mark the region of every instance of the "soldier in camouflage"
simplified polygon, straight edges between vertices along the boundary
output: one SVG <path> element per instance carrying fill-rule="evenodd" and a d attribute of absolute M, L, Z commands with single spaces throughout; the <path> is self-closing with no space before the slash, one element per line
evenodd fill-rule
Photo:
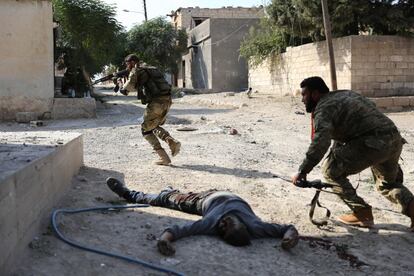
<path fill-rule="evenodd" d="M 359 197 L 347 177 L 370 167 L 375 180 L 377 190 L 390 201 L 399 205 L 401 212 L 411 218 L 410 230 L 414 232 L 414 196 L 403 184 L 403 173 L 398 162 L 405 141 L 392 121 L 378 110 L 373 102 L 357 93 L 346 90 L 330 92 L 324 81 L 319 77 L 311 77 L 302 81 L 300 85 L 302 89 L 302 101 L 306 107 L 306 111 L 312 114 L 314 128 L 311 142 L 305 158 L 299 168 L 298 174 L 294 176 L 292 180 L 295 185 L 300 185 L 301 181 L 306 181 L 306 176 L 321 160 L 330 146 L 331 140 L 335 141 L 322 165 L 323 174 L 327 182 L 334 185 L 333 189 L 353 212 L 343 215 L 338 218 L 342 223 L 364 227 L 372 227 L 374 223 L 371 206 Z"/>
<path fill-rule="evenodd" d="M 173 138 L 161 125 L 165 123 L 167 115 L 172 103 L 171 96 L 171 87 L 167 82 L 161 72 L 156 67 L 139 66 L 139 58 L 135 55 L 131 54 L 126 57 L 125 61 L 127 68 L 130 72 L 127 80 L 119 91 L 126 96 L 131 91 L 138 91 L 138 98 L 143 104 L 147 104 L 144 114 L 144 119 L 141 128 L 143 137 L 147 140 L 159 156 L 159 160 L 154 163 L 158 165 L 169 165 L 171 161 L 168 155 L 162 147 L 159 140 L 165 141 L 168 145 L 171 151 L 172 156 L 176 156 L 180 152 L 181 143 Z"/>

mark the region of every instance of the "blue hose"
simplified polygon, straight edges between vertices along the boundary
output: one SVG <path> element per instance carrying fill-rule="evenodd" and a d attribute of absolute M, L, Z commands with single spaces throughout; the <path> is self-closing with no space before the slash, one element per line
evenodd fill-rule
<path fill-rule="evenodd" d="M 125 206 L 126 205 L 112 206 L 108 206 L 88 208 L 80 209 L 58 209 L 53 211 L 51 218 L 52 227 L 58 238 L 70 245 L 81 249 L 99 254 L 116 258 L 141 265 L 148 268 L 155 270 L 173 275 L 184 276 L 182 273 L 149 263 L 139 259 L 136 259 L 121 255 L 109 252 L 102 250 L 89 247 L 81 244 L 75 241 L 72 241 L 66 238 L 59 230 L 57 226 L 56 220 L 57 214 L 62 213 L 73 214 L 85 212 L 102 210 L 106 210 L 110 211 L 116 209 L 138 208 L 145 207 L 149 207 L 149 205 L 143 204 L 139 204 L 135 205 L 131 205 Z"/>

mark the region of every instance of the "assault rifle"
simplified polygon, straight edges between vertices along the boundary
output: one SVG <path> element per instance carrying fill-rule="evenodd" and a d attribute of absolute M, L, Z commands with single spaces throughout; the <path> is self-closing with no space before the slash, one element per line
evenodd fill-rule
<path fill-rule="evenodd" d="M 118 92 L 120 88 L 117 81 L 118 78 L 127 77 L 128 77 L 129 73 L 129 70 L 126 69 L 124 70 L 110 74 L 93 82 L 92 85 L 96 85 L 95 84 L 110 80 L 114 80 L 113 81 L 115 85 L 114 89 L 114 92 Z"/>
<path fill-rule="evenodd" d="M 325 183 L 320 180 L 307 181 L 305 180 L 295 184 L 295 186 L 302 188 L 312 188 L 316 189 L 316 193 L 312 199 L 310 205 L 309 217 L 311 222 L 318 227 L 327 225 L 329 219 L 331 214 L 330 210 L 319 202 L 319 198 L 320 192 L 324 192 L 328 193 L 337 194 L 336 192 L 326 191 L 325 188 L 333 188 L 333 184 Z M 324 218 L 320 220 L 317 220 L 313 218 L 314 213 L 316 205 L 321 208 L 326 209 L 326 214 Z M 290 178 L 279 175 L 274 175 L 274 177 L 285 181 L 290 183 L 292 182 Z"/>

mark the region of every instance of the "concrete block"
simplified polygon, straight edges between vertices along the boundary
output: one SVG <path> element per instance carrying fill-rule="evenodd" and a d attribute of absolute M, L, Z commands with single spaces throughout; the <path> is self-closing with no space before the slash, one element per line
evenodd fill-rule
<path fill-rule="evenodd" d="M 94 98 L 55 98 L 53 103 L 52 116 L 53 119 L 86 118 L 96 118 L 96 103 Z"/>
<path fill-rule="evenodd" d="M 0 188 L 0 242 L 0 274 L 1 274 L 3 266 L 10 257 L 17 243 L 17 224 L 16 207 L 14 185 L 14 177 L 12 176 L 7 179 L 0 182 Z"/>
<path fill-rule="evenodd" d="M 390 90 L 386 89 L 377 89 L 375 90 L 374 91 L 374 96 L 377 97 L 385 97 L 390 96 L 391 93 Z"/>
<path fill-rule="evenodd" d="M 409 97 L 410 107 L 414 107 L 414 97 Z"/>
<path fill-rule="evenodd" d="M 377 107 L 381 108 L 385 107 L 389 107 L 393 106 L 393 99 L 390 97 L 385 97 L 383 98 L 374 98 L 370 99 L 373 100 Z"/>
<path fill-rule="evenodd" d="M 401 96 L 403 97 L 393 97 L 393 105 L 395 106 L 408 107 L 410 105 L 410 101 L 409 97 Z"/>
<path fill-rule="evenodd" d="M 0 161 L 1 165 L 0 173 L 0 275 L 6 275 L 29 242 L 37 232 L 43 218 L 49 214 L 51 208 L 64 193 L 65 189 L 70 186 L 72 177 L 83 164 L 83 147 L 81 134 L 66 132 L 2 132 L 0 136 L 2 142 L 0 150 L 8 154 L 0 155 Z"/>
<path fill-rule="evenodd" d="M 55 184 L 53 187 L 50 187 L 54 193 L 59 194 L 65 189 L 66 183 L 71 181 L 72 176 L 78 173 L 79 168 L 83 165 L 83 136 L 78 136 L 67 143 L 65 147 L 60 147 L 54 155 L 52 167 L 52 179 Z"/>
<path fill-rule="evenodd" d="M 400 62 L 395 65 L 397 66 L 395 67 L 404 69 L 408 68 L 408 63 L 406 62 Z"/>
<path fill-rule="evenodd" d="M 387 107 L 386 110 L 388 112 L 399 112 L 403 111 L 403 107 L 399 106 L 390 106 L 392 107 Z"/>
<path fill-rule="evenodd" d="M 401 55 L 394 55 L 390 56 L 390 61 L 398 62 L 402 62 L 403 60 L 403 56 Z"/>
<path fill-rule="evenodd" d="M 37 114 L 34 112 L 19 112 L 17 113 L 16 114 L 16 121 L 19 123 L 29 123 L 31 121 L 37 120 Z"/>
<path fill-rule="evenodd" d="M 31 163 L 16 174 L 16 200 L 18 203 L 17 213 L 18 221 L 18 236 L 21 237 L 25 236 L 33 228 L 32 226 L 39 218 L 45 206 L 49 205 L 48 198 L 50 186 L 53 185 L 51 173 L 52 171 L 52 163 L 53 161 L 50 155 L 48 155 Z"/>

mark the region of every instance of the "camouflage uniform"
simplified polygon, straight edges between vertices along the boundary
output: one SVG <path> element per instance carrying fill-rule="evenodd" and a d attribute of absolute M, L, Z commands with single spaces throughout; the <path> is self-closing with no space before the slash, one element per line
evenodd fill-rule
<path fill-rule="evenodd" d="M 299 169 L 301 173 L 308 174 L 320 161 L 330 146 L 332 138 L 334 143 L 327 157 L 323 162 L 322 169 L 327 182 L 335 185 L 334 190 L 353 212 L 370 206 L 358 195 L 346 176 L 358 173 L 370 166 L 376 183 L 376 187 L 379 192 L 392 202 L 398 204 L 401 208 L 402 213 L 408 215 L 407 208 L 414 195 L 403 185 L 403 174 L 398 162 L 405 141 L 392 121 L 378 110 L 372 101 L 352 91 L 335 91 L 327 94 L 320 99 L 313 114 L 315 129 L 314 138 Z"/>
<path fill-rule="evenodd" d="M 164 141 L 171 136 L 161 125 L 165 123 L 167 115 L 172 103 L 171 96 L 171 87 L 165 80 L 161 72 L 154 67 L 139 67 L 137 66 L 131 70 L 127 81 L 122 87 L 128 91 L 138 91 L 138 99 L 141 100 L 143 104 L 147 104 L 144 114 L 144 120 L 141 126 L 141 130 L 144 137 L 152 146 L 154 150 L 162 149 L 158 138 Z"/>

